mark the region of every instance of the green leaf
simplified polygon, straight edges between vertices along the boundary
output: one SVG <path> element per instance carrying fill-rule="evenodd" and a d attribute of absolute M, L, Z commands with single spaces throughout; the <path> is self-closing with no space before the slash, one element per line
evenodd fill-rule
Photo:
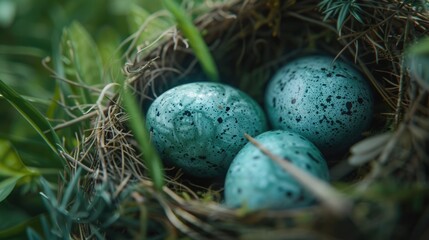
<path fill-rule="evenodd" d="M 81 24 L 77 22 L 73 22 L 69 28 L 65 31 L 68 31 L 68 38 L 63 40 L 69 40 L 72 48 L 71 50 L 76 54 L 73 59 L 75 64 L 76 69 L 80 75 L 81 79 L 85 83 L 93 84 L 97 84 L 102 83 L 103 70 L 101 57 L 97 45 L 91 36 L 87 31 Z"/>
<path fill-rule="evenodd" d="M 169 28 L 173 26 L 173 21 L 168 19 L 164 17 L 155 17 L 156 13 L 151 13 L 137 5 L 133 4 L 128 14 L 127 19 L 130 31 L 134 33 L 140 34 L 134 39 L 133 46 L 138 45 L 141 49 L 145 49 L 145 52 L 149 53 L 153 49 L 157 47 L 163 41 L 159 41 L 162 39 L 162 34 L 168 30 Z"/>
<path fill-rule="evenodd" d="M 51 150 L 57 154 L 59 153 L 58 148 L 61 144 L 60 140 L 50 124 L 40 112 L 31 104 L 12 89 L 7 86 L 4 82 L 0 80 L 0 92 L 9 103 L 24 117 L 33 128 L 44 140 Z M 61 158 L 51 159 L 59 162 Z"/>
<path fill-rule="evenodd" d="M 10 177 L 12 178 L 8 178 L 0 182 L 0 202 L 1 202 L 7 198 L 13 190 L 15 188 L 16 184 L 21 178 L 22 177 Z"/>
<path fill-rule="evenodd" d="M 0 203 L 0 216 L 2 216 L 0 219 L 0 239 L 25 239 L 25 229 L 29 227 L 35 228 L 39 228 L 39 216 L 32 216 L 26 213 L 23 209 L 12 204 L 6 201 Z"/>
<path fill-rule="evenodd" d="M 12 147 L 9 141 L 1 139 L 0 140 L 0 175 L 9 175 L 7 174 L 3 174 L 7 172 L 14 173 L 21 173 L 24 169 L 25 171 L 25 166 L 22 162 L 15 150 Z"/>
<path fill-rule="evenodd" d="M 161 191 L 163 184 L 164 178 L 164 174 L 163 165 L 161 160 L 156 150 L 152 144 L 150 140 L 149 133 L 145 127 L 146 126 L 144 117 L 142 115 L 142 111 L 133 95 L 129 91 L 123 90 L 122 95 L 126 110 L 129 115 L 129 123 L 134 135 L 138 142 L 144 157 L 144 162 L 148 168 L 149 172 L 156 189 Z"/>
<path fill-rule="evenodd" d="M 155 12 L 163 9 L 162 1 L 144 0 L 143 1 L 139 1 L 139 2 L 142 7 L 150 12 Z"/>
<path fill-rule="evenodd" d="M 407 51 L 407 64 L 409 68 L 411 75 L 416 82 L 420 85 L 427 90 L 429 90 L 429 37 L 425 37 L 409 47 Z"/>
<path fill-rule="evenodd" d="M 29 56 L 40 58 L 46 57 L 47 53 L 41 49 L 35 47 L 21 46 L 20 46 L 0 45 L 0 55 L 20 55 L 28 57 Z"/>
<path fill-rule="evenodd" d="M 214 81 L 219 81 L 219 75 L 215 63 L 211 54 L 200 33 L 194 24 L 193 24 L 191 19 L 181 7 L 177 3 L 172 0 L 163 0 L 164 5 L 169 12 L 174 16 L 177 22 L 178 26 L 188 40 L 190 45 L 194 51 L 197 58 L 200 62 L 203 69 L 209 78 L 210 78 Z"/>
<path fill-rule="evenodd" d="M 41 141 L 34 139 L 28 138 L 26 139 L 0 134 L 0 157 L 6 151 L 10 151 L 14 150 L 16 157 L 20 163 L 16 163 L 19 167 L 46 168 L 61 168 L 63 167 L 60 161 L 53 161 L 50 159 L 58 158 L 58 155 L 51 150 L 48 145 Z M 2 150 L 2 146 L 9 148 L 8 150 Z M 3 160 L 0 158 L 0 165 Z"/>
<path fill-rule="evenodd" d="M 64 30 L 61 40 L 61 50 L 64 60 L 65 71 L 67 78 L 74 81 L 82 86 L 78 87 L 71 85 L 71 88 L 78 91 L 84 104 L 93 102 L 90 92 L 87 87 L 91 85 L 102 83 L 103 70 L 101 57 L 96 44 L 91 36 L 81 24 L 77 22 L 73 22 L 70 26 Z"/>
<path fill-rule="evenodd" d="M 20 157 L 12 146 L 8 140 L 0 139 L 0 203 L 7 198 L 12 192 L 18 183 L 23 184 L 27 184 L 24 188 L 31 189 L 32 184 L 35 182 L 34 177 L 40 174 L 36 169 L 30 169 L 25 166 Z"/>

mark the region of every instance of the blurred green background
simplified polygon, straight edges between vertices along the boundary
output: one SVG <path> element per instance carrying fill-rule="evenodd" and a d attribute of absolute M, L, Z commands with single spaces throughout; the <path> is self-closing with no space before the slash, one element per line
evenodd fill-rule
<path fill-rule="evenodd" d="M 147 11 L 155 11 L 161 8 L 161 1 L 113 0 L 96 0 L 88 1 L 82 0 L 72 1 L 40 0 L 0 0 L 0 79 L 20 93 L 29 97 L 42 111 L 47 111 L 49 104 L 49 99 L 54 95 L 55 79 L 50 76 L 50 72 L 42 66 L 42 58 L 55 55 L 59 51 L 61 37 L 64 29 L 74 22 L 80 23 L 91 35 L 96 43 L 105 63 L 112 58 L 120 43 L 134 32 L 138 30 L 140 17 Z M 1 116 L 0 132 L 4 135 L 25 136 L 32 133 L 29 127 L 7 103 L 0 99 Z"/>
<path fill-rule="evenodd" d="M 53 126 L 71 119 L 58 104 L 61 82 L 53 76 L 53 72 L 73 80 L 83 80 L 82 84 L 102 89 L 105 84 L 112 81 L 110 74 L 102 74 L 113 69 L 121 69 L 126 60 L 122 56 L 127 47 L 120 48 L 121 43 L 137 31 L 149 14 L 162 8 L 162 1 L 112 0 L 0 0 L 0 80 L 16 91 L 40 111 L 43 116 L 47 116 Z M 40 176 L 50 179 L 54 185 L 61 170 L 53 159 L 59 158 L 47 148 L 42 139 L 32 126 L 22 117 L 4 97 L 0 96 L 0 239 L 21 239 L 25 236 L 25 229 L 29 226 L 35 229 L 40 229 L 40 214 L 46 211 L 41 201 L 39 181 L 34 180 Z M 66 137 L 75 135 L 75 129 L 69 132 L 63 131 L 60 135 L 65 147 L 73 148 L 73 142 Z M 75 106 L 94 103 L 98 95 L 94 95 L 88 102 L 78 98 Z M 77 116 L 82 115 L 88 108 L 83 108 L 73 113 Z M 71 93 L 75 94 L 79 90 L 73 89 Z M 69 63 L 72 59 L 76 57 L 76 62 Z M 45 67 L 42 61 L 48 60 Z M 152 34 L 159 34 L 157 30 Z"/>
<path fill-rule="evenodd" d="M 157 39 L 175 23 L 173 16 L 164 8 L 163 2 L 178 3 L 185 9 L 192 9 L 194 13 L 207 10 L 203 0 L 154 1 L 149 0 L 0 0 L 0 239 L 21 239 L 31 237 L 38 239 L 38 234 L 49 233 L 49 223 L 42 220 L 44 216 L 54 222 L 60 219 L 62 227 L 68 228 L 68 222 L 74 215 L 66 208 L 70 206 L 67 197 L 61 198 L 61 187 L 70 187 L 70 193 L 75 194 L 76 186 L 70 183 L 68 174 L 64 167 L 65 161 L 61 154 L 72 152 L 90 131 L 90 118 L 53 132 L 52 127 L 72 121 L 94 110 L 94 105 L 102 95 L 101 105 L 110 100 L 102 94 L 102 89 L 112 83 L 120 83 L 124 78 L 121 71 L 127 61 L 132 61 L 139 47 L 151 50 L 151 43 Z M 117 87 L 108 89 L 107 95 L 111 97 L 119 91 Z M 60 234 L 66 238 L 69 229 Z M 75 208 L 76 214 L 80 214 L 81 208 Z M 184 17 L 190 12 L 181 11 Z M 153 14 L 162 11 L 161 15 Z M 50 203 L 52 208 L 46 209 Z"/>

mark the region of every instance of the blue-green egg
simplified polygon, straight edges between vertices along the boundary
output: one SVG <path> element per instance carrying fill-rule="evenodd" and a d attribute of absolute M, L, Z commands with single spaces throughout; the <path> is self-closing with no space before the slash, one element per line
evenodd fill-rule
<path fill-rule="evenodd" d="M 247 143 L 234 159 L 227 173 L 225 184 L 225 204 L 231 208 L 245 207 L 251 211 L 267 209 L 288 209 L 308 206 L 315 202 L 314 197 L 307 191 L 291 176 L 276 163 L 264 154 L 255 146 L 251 143 Z M 327 165 L 322 154 L 315 145 L 302 136 L 292 132 L 281 130 L 276 130 L 263 133 L 254 138 L 272 153 L 290 161 L 294 165 L 304 170 L 323 181 L 329 181 L 329 173 Z"/>
<path fill-rule="evenodd" d="M 225 84 L 206 82 L 197 82 L 178 86 L 167 91 L 154 100 L 147 113 L 147 127 L 150 131 L 153 143 L 163 159 L 172 165 L 182 168 L 188 174 L 199 177 L 215 177 L 225 174 L 233 158 L 246 142 L 244 133 L 255 135 L 262 133 L 267 129 L 267 122 L 263 111 L 258 104 L 243 92 Z"/>
<path fill-rule="evenodd" d="M 339 59 L 335 60 L 331 56 L 319 55 L 310 55 L 289 62 L 276 73 L 267 86 L 265 98 L 265 105 L 270 122 L 275 129 L 282 129 L 296 132 L 304 136 L 315 144 L 324 154 L 337 154 L 345 151 L 360 138 L 362 134 L 369 126 L 372 118 L 373 108 L 373 99 L 370 86 L 360 73 L 349 64 Z"/>

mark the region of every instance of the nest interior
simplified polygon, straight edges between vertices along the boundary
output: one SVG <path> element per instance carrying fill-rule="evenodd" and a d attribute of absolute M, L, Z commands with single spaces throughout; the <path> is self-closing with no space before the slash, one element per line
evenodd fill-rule
<path fill-rule="evenodd" d="M 348 14 L 340 27 L 334 13 L 324 21 L 325 13 L 335 5 L 325 7 L 317 1 L 270 0 L 260 1 L 246 0 L 211 5 L 211 10 L 196 18 L 195 24 L 200 29 L 217 65 L 222 81 L 242 89 L 262 104 L 264 87 L 275 71 L 294 57 L 307 53 L 322 52 L 353 61 L 373 87 L 376 99 L 374 122 L 366 137 L 388 134 L 384 141 L 375 148 L 368 142 L 361 150 L 328 160 L 335 185 L 352 203 L 348 213 L 337 217 L 322 205 L 304 209 L 248 213 L 223 207 L 221 203 L 221 183 L 199 186 L 191 179 L 184 178 L 180 171 L 166 171 L 166 184 L 161 192 L 155 190 L 132 134 L 126 126 L 127 116 L 121 106 L 120 97 L 110 103 L 105 113 L 94 119 L 93 128 L 90 135 L 75 154 L 82 164 L 91 170 L 82 178 L 81 185 L 90 197 L 99 194 L 97 186 L 107 186 L 110 206 L 118 217 L 106 224 L 106 220 L 98 219 L 104 236 L 179 238 L 184 237 L 233 239 L 238 237 L 246 239 L 296 239 L 319 238 L 376 239 L 412 237 L 416 238 L 426 236 L 429 217 L 427 186 L 429 159 L 427 152 L 429 132 L 428 116 L 429 112 L 429 100 L 427 91 L 416 83 L 405 65 L 404 53 L 409 45 L 428 34 L 429 14 L 404 1 L 390 0 L 357 2 L 362 19 Z M 190 75 L 201 72 L 198 62 L 180 32 L 163 37 L 152 50 L 136 53 L 124 69 L 143 107 L 147 107 L 154 98 L 167 89 L 180 83 Z M 92 225 L 86 222 L 75 225 L 76 234 L 93 237 L 94 231 Z M 359 160 L 355 166 L 348 164 L 351 157 Z"/>

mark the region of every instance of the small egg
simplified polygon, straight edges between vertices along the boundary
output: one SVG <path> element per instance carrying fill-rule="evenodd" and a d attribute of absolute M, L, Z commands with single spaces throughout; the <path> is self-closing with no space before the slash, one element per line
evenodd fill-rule
<path fill-rule="evenodd" d="M 287 209 L 303 207 L 310 205 L 314 202 L 314 197 L 308 192 L 291 176 L 276 163 L 264 154 L 255 146 L 251 143 L 247 143 L 237 155 L 231 164 L 226 177 L 225 186 L 225 203 L 229 208 L 245 207 L 251 211 L 267 209 Z M 323 181 L 328 181 L 329 177 L 328 167 L 321 153 L 315 145 L 300 135 L 292 132 L 281 130 L 276 130 L 263 133 L 254 138 L 271 152 L 276 155 L 288 160 L 296 166 L 304 170 Z"/>
<path fill-rule="evenodd" d="M 178 86 L 167 91 L 154 100 L 147 113 L 147 126 L 152 136 L 152 140 L 161 157 L 171 164 L 180 167 L 188 174 L 199 177 L 215 177 L 225 174 L 233 158 L 246 142 L 244 133 L 255 135 L 262 133 L 267 129 L 267 124 L 263 110 L 258 104 L 242 91 L 220 83 L 202 82 L 197 82 Z"/>
<path fill-rule="evenodd" d="M 368 128 L 372 119 L 373 105 L 373 100 L 370 86 L 360 73 L 347 63 L 338 59 L 334 61 L 332 57 L 321 55 L 312 55 L 299 58 L 287 64 L 278 71 L 268 84 L 265 97 L 265 104 L 270 123 L 276 129 L 290 130 L 299 133 L 311 141 L 325 154 L 339 154 L 345 151 L 361 137 L 362 132 Z"/>

